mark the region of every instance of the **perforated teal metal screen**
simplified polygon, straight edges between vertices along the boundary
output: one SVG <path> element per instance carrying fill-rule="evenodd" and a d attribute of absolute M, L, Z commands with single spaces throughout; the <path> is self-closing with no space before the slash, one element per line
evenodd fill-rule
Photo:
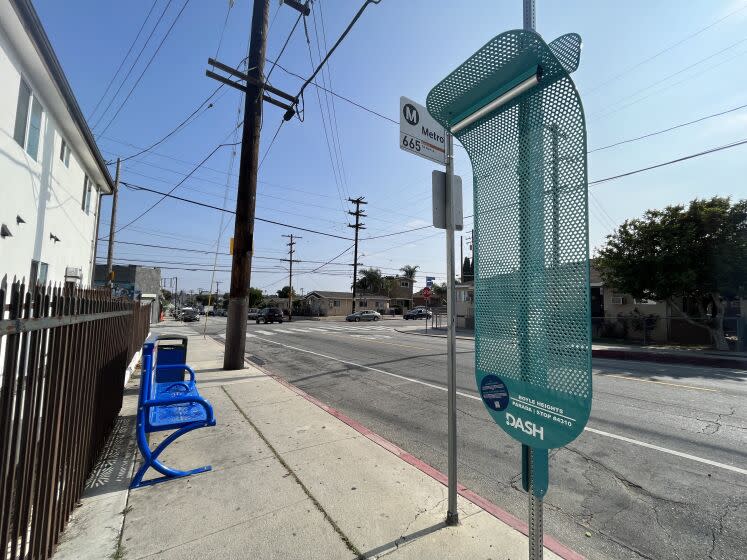
<path fill-rule="evenodd" d="M 591 404 L 591 365 L 586 148 L 585 123 L 581 101 L 568 72 L 576 69 L 581 39 L 576 35 L 563 36 L 550 47 L 534 32 L 519 30 L 501 34 L 488 43 L 431 91 L 426 102 L 429 112 L 448 129 L 540 69 L 540 83 L 454 135 L 468 151 L 473 168 L 474 202 L 476 366 L 477 387 L 490 414 L 510 435 L 531 446 L 541 448 L 559 447 L 576 438 L 587 422 Z"/>

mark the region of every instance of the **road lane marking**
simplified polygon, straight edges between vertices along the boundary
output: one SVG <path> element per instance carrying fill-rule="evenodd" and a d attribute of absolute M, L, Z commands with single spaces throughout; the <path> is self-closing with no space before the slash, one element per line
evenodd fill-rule
<path fill-rule="evenodd" d="M 635 377 L 622 375 L 602 373 L 598 373 L 595 375 L 606 377 L 612 377 L 632 381 L 659 384 L 688 389 L 711 392 L 719 392 L 719 390 L 676 383 L 660 381 L 639 379 Z"/>
<path fill-rule="evenodd" d="M 698 462 L 719 468 L 747 475 L 747 469 L 740 468 L 735 466 L 715 461 L 659 446 L 635 439 L 626 437 L 593 428 L 586 426 L 584 430 L 594 434 L 614 439 L 635 445 L 655 450 L 664 453 Z M 373 367 L 338 358 L 310 350 L 296 347 L 271 340 L 265 340 L 270 343 L 301 352 L 310 354 L 337 362 L 373 371 L 395 378 L 424 386 L 446 392 L 448 388 Z M 481 402 L 481 397 L 456 390 L 457 395 Z"/>
<path fill-rule="evenodd" d="M 255 332 L 259 335 L 259 334 L 264 335 L 273 336 L 277 333 L 275 333 L 271 331 L 268 331 L 259 330 Z"/>
<path fill-rule="evenodd" d="M 747 469 L 743 469 L 738 467 L 718 462 L 670 449 L 627 437 L 614 434 L 593 428 L 585 427 L 585 431 L 626 442 L 636 445 L 656 450 L 665 453 L 684 458 L 699 462 L 724 469 L 733 471 L 742 474 L 747 475 Z"/>

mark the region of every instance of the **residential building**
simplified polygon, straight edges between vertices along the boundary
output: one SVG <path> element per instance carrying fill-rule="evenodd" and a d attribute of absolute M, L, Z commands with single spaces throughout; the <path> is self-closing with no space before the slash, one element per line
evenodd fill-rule
<path fill-rule="evenodd" d="M 286 316 L 289 311 L 289 299 L 276 296 L 263 296 L 262 302 L 260 307 L 272 307 L 281 309 Z M 293 301 L 300 300 L 300 296 L 295 296 Z"/>
<path fill-rule="evenodd" d="M 413 308 L 413 292 L 415 280 L 402 276 L 390 276 L 385 278 L 391 282 L 391 288 L 389 294 L 391 308 L 400 308 L 404 311 Z"/>
<path fill-rule="evenodd" d="M 312 316 L 345 316 L 352 313 L 352 293 L 348 292 L 320 291 L 313 291 L 305 296 L 304 300 L 308 306 Z M 375 310 L 383 314 L 388 313 L 389 307 L 389 298 L 381 295 L 357 294 L 356 301 L 356 311 L 369 310 Z"/>
<path fill-rule="evenodd" d="M 474 282 L 470 281 L 461 283 L 455 285 L 455 296 L 456 328 L 474 329 Z"/>
<path fill-rule="evenodd" d="M 4 201 L 0 208 L 0 254 L 2 258 L 1 276 L 24 278 L 29 282 L 63 282 L 88 285 L 92 279 L 101 195 L 113 192 L 113 181 L 46 34 L 30 0 L 7 0 L 0 3 L 0 158 L 0 198 Z"/>
<path fill-rule="evenodd" d="M 114 276 L 112 283 L 115 296 L 131 299 L 138 299 L 144 304 L 152 303 L 151 322 L 157 322 L 160 312 L 160 305 L 159 298 L 161 287 L 161 268 L 148 267 L 136 265 L 113 265 L 112 270 Z M 103 286 L 108 285 L 107 267 L 104 263 L 95 265 L 94 285 Z"/>

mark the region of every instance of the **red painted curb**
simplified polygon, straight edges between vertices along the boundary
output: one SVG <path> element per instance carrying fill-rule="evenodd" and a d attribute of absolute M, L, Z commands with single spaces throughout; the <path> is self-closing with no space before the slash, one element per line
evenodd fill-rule
<path fill-rule="evenodd" d="M 259 368 L 270 377 L 349 426 L 359 433 L 445 486 L 448 484 L 448 476 L 414 456 L 404 450 L 338 410 L 325 404 L 276 374 L 271 373 L 261 367 Z M 525 522 L 460 484 L 457 491 L 460 495 L 496 518 L 523 534 L 528 536 L 528 527 Z M 543 543 L 547 549 L 565 560 L 586 560 L 585 557 L 568 548 L 552 537 L 545 535 Z M 257 367 L 253 362 L 252 366 Z"/>

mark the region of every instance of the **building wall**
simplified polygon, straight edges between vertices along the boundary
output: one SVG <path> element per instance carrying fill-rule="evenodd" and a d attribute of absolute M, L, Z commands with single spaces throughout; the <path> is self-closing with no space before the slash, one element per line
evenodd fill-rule
<path fill-rule="evenodd" d="M 414 281 L 406 278 L 396 277 L 393 289 L 391 291 L 390 295 L 391 299 L 412 301 Z M 408 286 L 401 286 L 401 284 L 406 282 Z"/>
<path fill-rule="evenodd" d="M 7 226 L 13 236 L 0 239 L 0 276 L 29 277 L 32 259 L 48 264 L 47 281 L 64 282 L 66 267 L 82 268 L 82 284 L 90 284 L 98 203 L 98 189 L 92 189 L 89 213 L 81 209 L 85 173 L 75 152 L 71 152 L 68 168 L 59 157 L 62 139 L 55 117 L 47 109 L 52 105 L 39 93 L 41 88 L 31 80 L 23 70 L 6 34 L 0 25 L 0 136 L 0 223 Z M 22 74 L 43 108 L 38 154 L 35 161 L 14 139 L 14 134 L 20 82 Z M 17 224 L 15 216 L 20 216 L 26 223 Z M 52 234 L 59 238 L 59 243 L 49 238 Z"/>

